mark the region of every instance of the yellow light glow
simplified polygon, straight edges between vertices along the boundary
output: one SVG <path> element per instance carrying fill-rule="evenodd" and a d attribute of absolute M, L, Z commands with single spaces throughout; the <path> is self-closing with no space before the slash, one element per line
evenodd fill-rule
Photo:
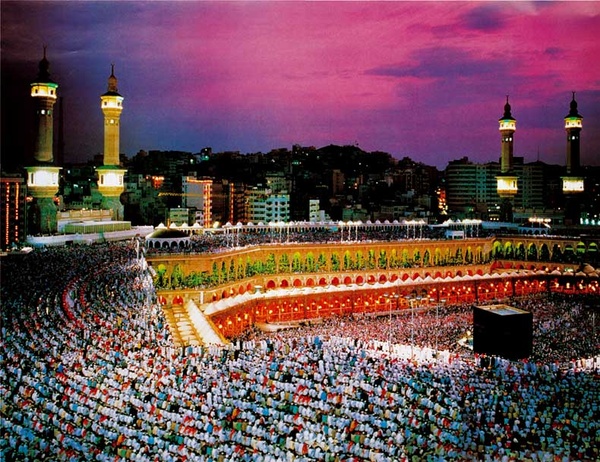
<path fill-rule="evenodd" d="M 48 97 L 53 99 L 57 98 L 56 90 L 59 85 L 49 83 L 43 84 L 36 83 L 31 85 L 31 97 Z"/>
<path fill-rule="evenodd" d="M 56 172 L 44 170 L 37 170 L 29 172 L 28 179 L 28 186 L 58 186 L 59 182 L 59 176 L 57 170 Z"/>
<path fill-rule="evenodd" d="M 119 96 L 105 96 L 100 98 L 102 102 L 101 107 L 103 108 L 122 109 L 122 103 L 124 99 L 123 97 Z"/>
<path fill-rule="evenodd" d="M 106 173 L 100 173 L 100 181 L 101 185 L 109 187 L 114 186 L 123 186 L 123 174 L 115 172 L 108 172 Z"/>
<path fill-rule="evenodd" d="M 573 128 L 582 128 L 582 119 L 578 118 L 566 118 L 565 121 L 565 127 L 566 129 Z"/>
<path fill-rule="evenodd" d="M 548 218 L 534 217 L 529 217 L 528 220 L 531 223 L 550 223 L 552 219 Z M 526 281 L 525 281 L 526 283 L 528 282 Z"/>
<path fill-rule="evenodd" d="M 510 130 L 515 131 L 516 129 L 516 121 L 512 120 L 504 119 L 505 120 L 500 120 L 499 124 L 499 130 Z"/>
<path fill-rule="evenodd" d="M 516 194 L 518 190 L 517 181 L 517 177 L 497 177 L 497 192 L 500 194 Z"/>
<path fill-rule="evenodd" d="M 563 192 L 568 193 L 584 192 L 584 182 L 583 178 L 569 177 L 571 178 L 563 178 Z"/>

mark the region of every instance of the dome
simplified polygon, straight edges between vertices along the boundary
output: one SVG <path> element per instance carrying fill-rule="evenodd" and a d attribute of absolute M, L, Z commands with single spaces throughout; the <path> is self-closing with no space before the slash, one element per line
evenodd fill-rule
<path fill-rule="evenodd" d="M 511 106 L 509 103 L 508 94 L 506 98 L 506 103 L 504 106 L 504 113 L 502 117 L 498 120 L 505 120 L 507 119 L 512 120 L 516 120 L 512 117 L 511 110 Z"/>
<path fill-rule="evenodd" d="M 159 228 L 154 231 L 145 238 L 148 239 L 176 239 L 187 238 L 189 237 L 187 233 L 183 231 L 172 229 Z"/>

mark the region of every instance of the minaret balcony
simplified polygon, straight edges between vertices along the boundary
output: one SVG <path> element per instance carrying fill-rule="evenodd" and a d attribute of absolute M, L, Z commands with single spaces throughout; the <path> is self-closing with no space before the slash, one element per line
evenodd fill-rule
<path fill-rule="evenodd" d="M 46 98 L 57 99 L 57 91 L 58 85 L 53 83 L 35 83 L 31 85 L 31 97 L 44 97 Z"/>
<path fill-rule="evenodd" d="M 562 188 L 563 194 L 578 194 L 584 192 L 584 178 L 580 177 L 573 177 L 562 177 Z"/>
<path fill-rule="evenodd" d="M 500 197 L 511 197 L 515 196 L 518 192 L 518 178 L 515 176 L 497 176 L 497 192 Z"/>
<path fill-rule="evenodd" d="M 516 131 L 516 121 L 514 120 L 501 120 L 499 123 L 499 130 L 501 131 L 505 130 L 510 131 Z"/>
<path fill-rule="evenodd" d="M 26 168 L 28 173 L 27 180 L 27 187 L 30 194 L 35 197 L 40 198 L 51 198 L 58 192 L 59 186 L 59 177 L 60 167 L 46 166 L 34 166 Z"/>

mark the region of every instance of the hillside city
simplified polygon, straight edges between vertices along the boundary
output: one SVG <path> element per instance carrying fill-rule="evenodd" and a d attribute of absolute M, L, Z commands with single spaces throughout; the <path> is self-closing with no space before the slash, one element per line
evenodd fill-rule
<path fill-rule="evenodd" d="M 68 227 L 84 220 L 111 220 L 122 229 L 133 226 L 195 226 L 203 229 L 252 224 L 311 222 L 389 223 L 416 220 L 427 225 L 466 219 L 498 224 L 497 228 L 536 227 L 548 234 L 550 227 L 563 227 L 566 233 L 580 226 L 594 230 L 600 223 L 600 167 L 580 165 L 580 135 L 583 125 L 574 91 L 564 122 L 557 120 L 557 130 L 567 131 L 565 165 L 551 165 L 540 161 L 528 162 L 513 153 L 513 136 L 517 126 L 508 97 L 499 121 L 500 137 L 499 155 L 490 154 L 488 163 L 476 163 L 465 157 L 449 161 L 444 171 L 407 157 L 397 159 L 387 152 L 366 152 L 357 145 L 315 147 L 296 145 L 271 150 L 267 153 L 214 152 L 209 146 L 197 152 L 141 150 L 131 158 L 120 152 L 121 113 L 124 107 L 113 65 L 105 94 L 101 95 L 101 109 L 104 116 L 104 151 L 85 164 L 65 164 L 63 101 L 58 96 L 58 84 L 51 79 L 45 48 L 36 80 L 31 85 L 31 97 L 24 101 L 30 112 L 31 144 L 22 157 L 3 154 L 1 206 L 4 222 L 1 239 L 3 249 L 22 244 L 30 237 L 82 231 L 86 227 Z"/>
<path fill-rule="evenodd" d="M 127 168 L 126 187 L 122 197 L 126 219 L 135 224 L 153 224 L 172 222 L 193 224 L 197 220 L 204 222 L 202 197 L 196 197 L 190 179 L 210 181 L 211 186 L 211 221 L 222 223 L 287 221 L 371 221 L 423 219 L 430 223 L 453 219 L 480 219 L 486 221 L 499 221 L 499 200 L 494 183 L 500 167 L 499 161 L 480 164 L 470 161 L 467 157 L 451 161 L 443 171 L 405 157 L 399 160 L 384 152 L 366 152 L 355 146 L 327 146 L 319 148 L 294 145 L 291 149 L 281 148 L 265 153 L 213 152 L 208 147 L 197 153 L 174 151 L 140 151 L 132 158 L 121 156 L 122 165 Z M 546 164 L 540 161 L 525 163 L 522 158 L 515 158 L 515 169 L 522 185 L 515 199 L 513 222 L 521 223 L 533 216 L 550 219 L 556 225 L 564 223 L 565 198 L 561 189 L 561 177 L 564 173 L 564 166 Z M 102 158 L 98 155 L 95 160 L 85 165 L 65 166 L 62 187 L 62 205 L 71 208 L 98 208 L 101 200 L 92 178 Z M 600 217 L 600 167 L 586 167 L 584 172 L 586 188 L 581 198 L 581 224 Z M 310 201 L 318 200 L 317 214 L 310 215 Z"/>

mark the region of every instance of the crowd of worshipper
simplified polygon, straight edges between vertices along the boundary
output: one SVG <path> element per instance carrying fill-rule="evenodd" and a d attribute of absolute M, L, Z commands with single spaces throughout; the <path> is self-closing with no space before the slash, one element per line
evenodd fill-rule
<path fill-rule="evenodd" d="M 323 324 L 266 335 L 254 331 L 224 347 L 210 345 L 175 348 L 161 307 L 158 303 L 146 262 L 138 258 L 132 243 L 49 249 L 2 260 L 0 387 L 0 460 L 12 461 L 416 461 L 480 460 L 485 461 L 591 461 L 600 459 L 600 353 L 594 325 L 590 323 L 588 300 L 572 299 L 521 299 L 522 306 L 532 310 L 543 347 L 535 351 L 535 360 L 512 361 L 455 353 L 446 336 L 468 327 L 468 309 L 447 307 L 436 313 L 415 312 L 413 320 L 395 318 L 394 345 L 388 343 L 389 318 L 332 319 Z M 441 352 L 435 355 L 420 354 L 437 342 Z M 405 355 L 409 336 L 414 341 L 416 354 Z M 562 356 L 568 347 L 575 348 L 576 356 Z"/>
<path fill-rule="evenodd" d="M 273 244 L 283 245 L 287 243 L 350 243 L 354 242 L 412 240 L 419 239 L 444 239 L 445 228 L 431 227 L 424 225 L 402 225 L 390 226 L 385 228 L 365 225 L 346 226 L 348 225 L 331 228 L 321 227 L 309 227 L 304 230 L 288 230 L 284 228 L 273 227 L 269 229 L 262 229 L 258 228 L 241 231 L 234 227 L 225 232 L 208 232 L 200 234 L 191 234 L 190 239 L 190 246 L 183 251 L 190 253 L 218 252 L 229 248 Z M 478 229 L 467 232 L 470 237 L 482 237 L 490 235 L 490 231 Z M 158 249 L 151 248 L 146 251 L 150 253 L 173 252 L 170 248 Z"/>
<path fill-rule="evenodd" d="M 455 355 L 472 356 L 473 303 L 455 304 L 431 304 L 425 309 L 406 310 L 331 317 L 323 320 L 303 322 L 300 331 L 302 336 L 322 336 L 332 332 L 365 342 L 369 341 L 378 342 L 383 350 L 390 341 L 402 345 L 418 345 L 422 348 L 447 351 Z M 529 361 L 560 364 L 566 368 L 570 361 L 600 355 L 600 307 L 597 295 L 536 294 L 529 296 L 510 299 L 510 306 L 532 313 L 533 319 L 533 345 Z M 267 334 L 254 327 L 239 335 L 238 340 L 255 339 Z M 298 329 L 279 330 L 276 335 L 290 339 L 298 335 Z"/>

